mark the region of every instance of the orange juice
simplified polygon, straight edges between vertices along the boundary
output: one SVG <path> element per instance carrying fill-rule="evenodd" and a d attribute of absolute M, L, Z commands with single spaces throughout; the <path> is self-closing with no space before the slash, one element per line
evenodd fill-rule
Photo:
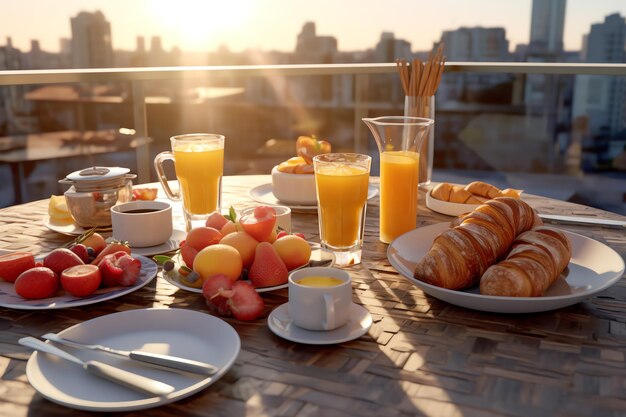
<path fill-rule="evenodd" d="M 318 197 L 319 210 L 321 229 L 321 241 L 334 248 L 349 248 L 358 244 L 362 237 L 363 224 L 365 217 L 365 210 L 368 192 L 369 171 L 363 167 L 347 165 L 330 165 L 320 167 L 315 174 Z"/>
<path fill-rule="evenodd" d="M 224 149 L 215 145 L 207 144 L 177 144 L 174 148 L 174 155 L 175 167 L 182 194 L 185 210 L 193 214 L 201 214 L 210 213 L 218 209 L 220 204 L 221 180 L 223 173 Z"/>
<path fill-rule="evenodd" d="M 380 240 L 386 243 L 390 243 L 394 239 L 404 233 L 414 229 L 416 225 L 418 195 L 419 153 L 408 151 L 388 151 L 380 154 Z"/>

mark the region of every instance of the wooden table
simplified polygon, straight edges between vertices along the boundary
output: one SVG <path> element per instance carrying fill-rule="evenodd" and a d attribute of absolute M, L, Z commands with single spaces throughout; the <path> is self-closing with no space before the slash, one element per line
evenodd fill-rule
<path fill-rule="evenodd" d="M 265 317 L 249 324 L 226 318 L 241 336 L 242 349 L 235 365 L 222 379 L 200 393 L 173 404 L 148 411 L 149 415 L 170 416 L 399 416 L 406 415 L 459 416 L 612 416 L 626 413 L 626 288 L 624 280 L 585 302 L 561 310 L 535 314 L 507 315 L 484 313 L 456 307 L 425 295 L 391 267 L 386 257 L 386 246 L 378 241 L 378 198 L 373 198 L 368 205 L 363 264 L 347 268 L 354 280 L 354 300 L 370 311 L 375 321 L 368 334 L 349 343 L 320 347 L 297 344 L 280 339 L 268 330 Z M 59 331 L 80 322 L 114 312 L 148 307 L 165 306 L 206 311 L 200 296 L 179 290 L 159 277 L 146 287 L 117 299 L 76 309 L 41 311 L 0 310 L 0 367 L 3 376 L 0 385 L 0 416 L 75 416 L 91 414 L 65 408 L 42 398 L 27 382 L 25 368 L 30 351 L 17 344 L 19 337 Z M 46 251 L 68 241 L 69 237 L 47 230 L 40 221 L 46 213 L 47 200 L 0 210 L 0 249 Z M 584 206 L 531 196 L 527 201 L 545 213 L 625 218 Z M 225 177 L 223 198 L 226 203 L 248 203 L 247 189 L 269 181 L 269 176 Z M 626 252 L 626 238 L 623 231 L 598 227 L 569 226 L 565 229 L 594 238 L 614 248 L 623 257 Z M 317 214 L 293 213 L 293 230 L 304 232 L 308 240 L 318 241 Z M 421 204 L 419 225 L 450 220 L 427 209 Z M 263 295 L 268 310 L 287 301 L 285 290 Z"/>

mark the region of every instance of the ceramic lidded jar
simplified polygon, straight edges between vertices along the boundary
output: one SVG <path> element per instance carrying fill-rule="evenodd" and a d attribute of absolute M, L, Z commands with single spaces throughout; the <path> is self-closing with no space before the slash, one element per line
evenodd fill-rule
<path fill-rule="evenodd" d="M 130 169 L 121 167 L 103 167 L 95 166 L 71 173 L 58 183 L 72 185 L 64 194 L 70 214 L 77 225 L 84 227 L 107 226 L 111 225 L 111 216 L 110 209 L 117 204 L 127 202 L 132 199 L 132 180 L 137 175 L 129 173 Z"/>

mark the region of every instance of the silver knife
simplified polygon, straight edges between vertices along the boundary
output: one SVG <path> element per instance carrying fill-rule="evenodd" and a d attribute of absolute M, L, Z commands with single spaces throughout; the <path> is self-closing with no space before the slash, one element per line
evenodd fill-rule
<path fill-rule="evenodd" d="M 568 224 L 591 225 L 596 226 L 600 226 L 612 228 L 626 228 L 626 221 L 623 221 L 607 219 L 591 217 L 572 216 L 545 214 L 539 213 L 539 217 L 543 220 L 548 222 Z"/>
<path fill-rule="evenodd" d="M 173 392 L 176 389 L 172 386 L 159 381 L 126 371 L 104 363 L 96 361 L 84 361 L 52 345 L 32 337 L 24 337 L 19 340 L 20 344 L 31 348 L 38 351 L 51 354 L 80 365 L 84 369 L 94 375 L 146 394 L 153 396 L 164 396 Z"/>
<path fill-rule="evenodd" d="M 173 356 L 134 350 L 130 351 L 120 350 L 96 344 L 86 344 L 67 339 L 53 333 L 47 333 L 42 336 L 42 338 L 69 346 L 74 348 L 78 348 L 101 351 L 116 355 L 125 357 L 133 360 L 160 367 L 165 367 L 205 375 L 214 375 L 218 370 L 216 366 L 202 362 Z"/>

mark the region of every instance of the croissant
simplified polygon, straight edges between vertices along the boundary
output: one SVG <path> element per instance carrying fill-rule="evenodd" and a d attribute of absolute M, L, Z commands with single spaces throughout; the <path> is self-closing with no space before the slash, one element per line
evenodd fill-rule
<path fill-rule="evenodd" d="M 417 264 L 414 271 L 414 277 L 430 284 L 450 289 L 463 289 L 477 284 L 481 275 L 498 260 L 505 256 L 514 239 L 521 233 L 542 222 L 533 210 L 525 201 L 509 197 L 498 197 L 479 206 L 461 220 L 459 225 L 445 231 L 436 237 L 429 251 Z"/>
<path fill-rule="evenodd" d="M 446 183 L 442 183 L 435 186 L 431 192 L 431 196 L 436 199 L 455 203 L 474 204 L 479 204 L 483 202 L 470 192 L 464 189 L 463 187 Z"/>
<path fill-rule="evenodd" d="M 494 198 L 500 196 L 500 189 L 490 184 L 480 181 L 474 181 L 466 186 L 465 189 L 472 194 L 483 197 L 488 198 Z"/>
<path fill-rule="evenodd" d="M 504 260 L 488 268 L 480 280 L 480 293 L 487 295 L 525 297 L 535 297 L 543 295 L 548 288 L 553 284 L 567 266 L 572 255 L 571 244 L 567 238 L 561 231 L 544 226 L 535 228 L 519 235 L 513 242 L 511 251 Z"/>

